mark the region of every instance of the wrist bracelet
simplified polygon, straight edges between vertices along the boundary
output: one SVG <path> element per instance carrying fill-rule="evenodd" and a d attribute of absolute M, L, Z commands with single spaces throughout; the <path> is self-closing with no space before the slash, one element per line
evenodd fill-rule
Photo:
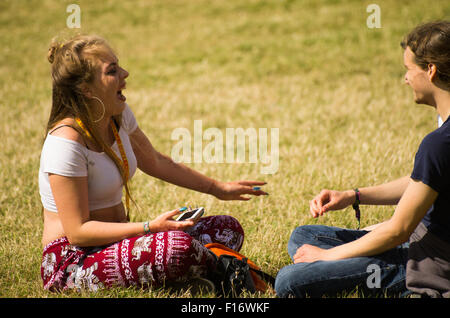
<path fill-rule="evenodd" d="M 149 222 L 150 221 L 146 221 L 146 223 L 145 221 L 143 225 L 144 229 L 144 234 L 148 234 L 150 233 Z"/>
<path fill-rule="evenodd" d="M 352 206 L 355 211 L 355 216 L 358 221 L 358 229 L 357 227 L 358 231 L 360 227 L 360 210 L 359 206 L 360 202 L 360 192 L 358 188 L 356 188 L 354 189 L 355 195 L 355 201 Z"/>

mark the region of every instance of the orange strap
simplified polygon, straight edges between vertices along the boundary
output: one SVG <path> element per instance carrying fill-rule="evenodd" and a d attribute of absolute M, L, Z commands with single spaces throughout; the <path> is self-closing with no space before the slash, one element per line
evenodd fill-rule
<path fill-rule="evenodd" d="M 92 136 L 91 135 L 82 122 L 79 118 L 75 118 L 75 119 L 78 124 L 82 129 L 88 137 L 92 139 Z"/>
<path fill-rule="evenodd" d="M 122 158 L 122 160 L 120 160 L 116 155 L 116 159 L 122 164 L 122 168 L 124 169 L 125 177 L 125 183 L 128 181 L 129 177 L 129 165 L 125 150 L 122 142 L 116 127 L 113 120 L 111 120 L 111 127 L 116 141 Z M 75 120 L 85 133 L 87 137 L 92 139 L 91 135 L 82 122 L 79 118 L 76 118 Z M 127 192 L 126 193 L 126 204 L 127 214 L 129 211 L 129 196 Z M 114 151 L 113 154 L 115 155 Z"/>
<path fill-rule="evenodd" d="M 218 258 L 219 256 L 224 254 L 233 256 L 239 259 L 240 260 L 241 260 L 246 257 L 245 256 L 219 243 L 209 243 L 204 246 L 213 252 Z M 261 268 L 252 261 L 248 259 L 247 262 L 249 266 L 257 270 L 261 270 L 259 269 Z"/>
<path fill-rule="evenodd" d="M 129 177 L 129 165 L 125 150 L 121 140 L 120 136 L 114 123 L 114 121 L 111 121 L 111 127 L 121 155 L 122 159 L 122 161 L 118 160 L 123 164 L 122 168 L 123 167 L 125 175 L 125 183 L 128 181 Z M 129 211 L 129 196 L 127 191 L 126 193 L 126 207 L 128 213 Z"/>

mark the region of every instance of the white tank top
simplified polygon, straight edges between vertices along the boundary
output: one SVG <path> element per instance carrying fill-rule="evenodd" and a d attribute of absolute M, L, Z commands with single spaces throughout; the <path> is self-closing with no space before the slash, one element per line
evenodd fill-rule
<path fill-rule="evenodd" d="M 39 190 L 42 204 L 47 211 L 58 212 L 52 193 L 48 176 L 49 173 L 71 177 L 88 177 L 88 194 L 89 210 L 92 211 L 116 205 L 122 201 L 122 195 L 123 185 L 121 176 L 116 166 L 106 153 L 92 151 L 76 141 L 48 134 L 43 146 L 40 159 L 39 180 Z M 129 134 L 133 133 L 138 126 L 135 117 L 128 105 L 126 107 L 122 114 L 122 121 L 119 133 L 121 139 L 126 153 L 129 165 L 129 179 L 133 176 L 137 167 L 137 162 L 129 140 Z M 117 143 L 115 142 L 112 146 L 113 151 L 121 158 Z"/>

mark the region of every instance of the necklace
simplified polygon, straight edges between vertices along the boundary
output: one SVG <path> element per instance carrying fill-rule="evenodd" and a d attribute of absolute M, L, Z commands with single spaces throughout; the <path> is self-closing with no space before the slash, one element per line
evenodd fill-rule
<path fill-rule="evenodd" d="M 119 134 L 113 120 L 111 120 L 111 124 L 110 125 L 114 135 L 115 140 L 117 143 L 122 160 L 112 151 L 113 154 L 121 165 L 124 171 L 125 177 L 125 181 L 124 179 L 125 184 L 128 181 L 129 177 L 129 165 L 125 150 Z M 84 131 L 88 138 L 92 139 L 91 135 L 82 122 L 79 118 L 75 118 L 76 121 L 83 131 Z M 129 219 L 129 199 L 130 201 L 129 195 L 127 190 L 126 192 L 126 199 L 127 219 Z"/>

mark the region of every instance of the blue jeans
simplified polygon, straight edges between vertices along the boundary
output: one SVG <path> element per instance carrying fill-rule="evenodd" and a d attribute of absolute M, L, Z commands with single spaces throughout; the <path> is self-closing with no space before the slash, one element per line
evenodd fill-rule
<path fill-rule="evenodd" d="M 409 244 L 405 243 L 379 255 L 368 257 L 358 257 L 334 261 L 319 261 L 311 263 L 300 263 L 289 265 L 281 269 L 277 275 L 275 283 L 275 289 L 279 297 L 308 297 L 334 296 L 343 291 L 351 292 L 358 288 L 364 295 L 385 296 L 392 295 L 405 296 L 408 292 L 405 284 L 406 264 Z M 354 230 L 318 225 L 306 225 L 295 228 L 288 243 L 288 252 L 292 260 L 298 248 L 304 244 L 307 244 L 327 249 L 356 240 L 369 232 L 361 230 Z"/>

